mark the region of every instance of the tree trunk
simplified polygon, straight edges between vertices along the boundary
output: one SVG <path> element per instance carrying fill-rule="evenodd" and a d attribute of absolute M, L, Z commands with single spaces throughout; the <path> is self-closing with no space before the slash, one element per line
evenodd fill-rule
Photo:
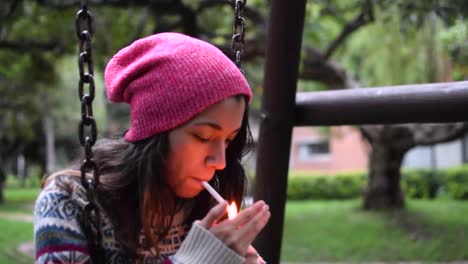
<path fill-rule="evenodd" d="M 4 169 L 0 168 L 0 204 L 3 204 L 4 202 L 4 184 L 6 181 L 6 175 L 3 170 Z"/>
<path fill-rule="evenodd" d="M 0 182 L 0 204 L 3 204 L 4 202 L 4 193 L 3 195 L 4 190 L 2 189 L 4 189 L 3 182 Z"/>
<path fill-rule="evenodd" d="M 19 153 L 17 157 L 17 176 L 20 182 L 20 186 L 23 188 L 25 187 L 26 169 L 25 162 L 25 158 L 23 153 Z"/>
<path fill-rule="evenodd" d="M 377 209 L 400 208 L 404 208 L 404 196 L 400 186 L 400 167 L 406 150 L 397 149 L 397 148 L 391 145 L 391 142 L 374 142 L 370 158 L 369 183 L 364 195 L 364 209 Z"/>
<path fill-rule="evenodd" d="M 46 173 L 48 174 L 52 173 L 55 169 L 56 163 L 55 143 L 54 125 L 54 121 L 52 117 L 48 116 L 47 116 L 44 121 L 44 128 L 46 147 Z"/>

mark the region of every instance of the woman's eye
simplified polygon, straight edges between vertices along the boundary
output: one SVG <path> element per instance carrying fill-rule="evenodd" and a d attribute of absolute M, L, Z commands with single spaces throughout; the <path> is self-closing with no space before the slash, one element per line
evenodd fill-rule
<path fill-rule="evenodd" d="M 208 138 L 195 134 L 192 135 L 198 140 L 202 142 L 206 142 L 209 141 L 209 138 Z"/>

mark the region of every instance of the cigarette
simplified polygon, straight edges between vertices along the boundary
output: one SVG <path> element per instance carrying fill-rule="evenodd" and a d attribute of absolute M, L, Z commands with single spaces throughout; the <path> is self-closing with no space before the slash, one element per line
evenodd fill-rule
<path fill-rule="evenodd" d="M 225 201 L 220 195 L 208 182 L 202 181 L 202 183 L 204 187 L 215 199 L 216 200 L 220 203 L 226 202 Z"/>

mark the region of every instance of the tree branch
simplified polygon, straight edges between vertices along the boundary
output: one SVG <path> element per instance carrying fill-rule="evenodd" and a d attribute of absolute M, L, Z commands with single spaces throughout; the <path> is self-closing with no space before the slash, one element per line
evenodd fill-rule
<path fill-rule="evenodd" d="M 372 7 L 368 5 L 370 4 L 366 4 L 363 8 L 362 12 L 351 21 L 344 26 L 341 32 L 336 39 L 332 41 L 324 53 L 323 57 L 326 61 L 333 53 L 346 39 L 350 35 L 358 29 L 364 25 L 374 20 L 372 9 Z"/>
<path fill-rule="evenodd" d="M 199 13 L 203 12 L 205 9 L 217 6 L 229 5 L 233 10 L 234 8 L 233 4 L 231 0 L 205 0 L 200 2 L 200 4 L 195 12 Z M 264 17 L 258 10 L 250 8 L 249 5 L 245 5 L 243 11 L 244 9 L 244 16 L 256 24 L 265 24 L 265 19 Z"/>
<path fill-rule="evenodd" d="M 227 0 L 205 0 L 201 1 L 197 9 L 197 12 L 201 12 L 206 9 L 209 8 L 216 6 L 219 6 L 228 5 L 232 7 L 232 5 L 231 1 Z"/>
<path fill-rule="evenodd" d="M 413 139 L 416 145 L 432 145 L 436 143 L 440 143 L 447 142 L 457 139 L 464 135 L 468 132 L 468 123 L 454 123 L 450 124 L 414 124 L 408 125 L 414 134 Z"/>
<path fill-rule="evenodd" d="M 178 0 L 174 0 L 170 1 L 166 0 L 139 0 L 135 1 L 121 0 L 93 0 L 89 1 L 89 6 L 109 6 L 125 8 L 138 6 L 139 7 L 146 7 L 156 8 L 160 10 L 174 10 L 173 7 L 178 5 L 180 1 Z M 45 7 L 57 10 L 64 10 L 72 8 L 79 9 L 81 0 L 73 0 L 65 1 L 55 0 L 57 1 L 49 0 L 36 0 L 37 3 Z"/>
<path fill-rule="evenodd" d="M 149 15 L 147 10 L 143 10 L 143 13 L 140 18 L 136 29 L 135 32 L 133 39 L 137 39 L 141 37 L 144 29 L 148 21 L 148 19 Z"/>
<path fill-rule="evenodd" d="M 332 89 L 340 89 L 347 88 L 348 72 L 340 65 L 332 60 L 326 60 L 319 50 L 311 47 L 304 47 L 305 56 L 302 69 L 302 70 L 299 74 L 299 78 L 305 80 L 312 80 L 323 83 L 330 87 Z"/>
<path fill-rule="evenodd" d="M 1 18 L 2 21 L 6 21 L 10 20 L 10 19 L 12 16 L 17 7 L 18 7 L 20 0 L 16 0 L 14 1 L 13 1 L 8 9 L 8 11 L 6 13 L 4 18 Z"/>
<path fill-rule="evenodd" d="M 37 50 L 41 51 L 46 50 L 54 50 L 61 49 L 61 45 L 56 41 L 45 42 L 29 41 L 20 41 L 16 42 L 6 41 L 0 41 L 0 49 L 7 49 L 18 52 L 28 52 L 33 50 Z"/>
<path fill-rule="evenodd" d="M 374 141 L 375 135 L 375 131 L 374 126 L 360 126 L 359 129 L 363 137 L 372 145 L 372 144 Z"/>
<path fill-rule="evenodd" d="M 262 57 L 265 55 L 265 51 L 264 42 L 260 40 L 257 38 L 253 39 L 246 39 L 246 43 L 244 52 L 242 53 L 241 60 L 244 61 L 250 60 L 256 57 Z M 227 44 L 217 46 L 225 55 L 232 59 L 234 59 L 234 55 L 232 50 L 231 47 L 231 43 L 225 43 Z"/>

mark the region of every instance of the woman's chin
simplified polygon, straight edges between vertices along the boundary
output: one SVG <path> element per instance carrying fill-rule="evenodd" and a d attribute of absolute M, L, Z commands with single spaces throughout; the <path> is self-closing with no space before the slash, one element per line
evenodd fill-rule
<path fill-rule="evenodd" d="M 198 195 L 201 191 L 202 190 L 194 189 L 192 190 L 186 190 L 178 192 L 176 192 L 176 195 L 181 198 L 188 199 L 193 198 Z"/>

